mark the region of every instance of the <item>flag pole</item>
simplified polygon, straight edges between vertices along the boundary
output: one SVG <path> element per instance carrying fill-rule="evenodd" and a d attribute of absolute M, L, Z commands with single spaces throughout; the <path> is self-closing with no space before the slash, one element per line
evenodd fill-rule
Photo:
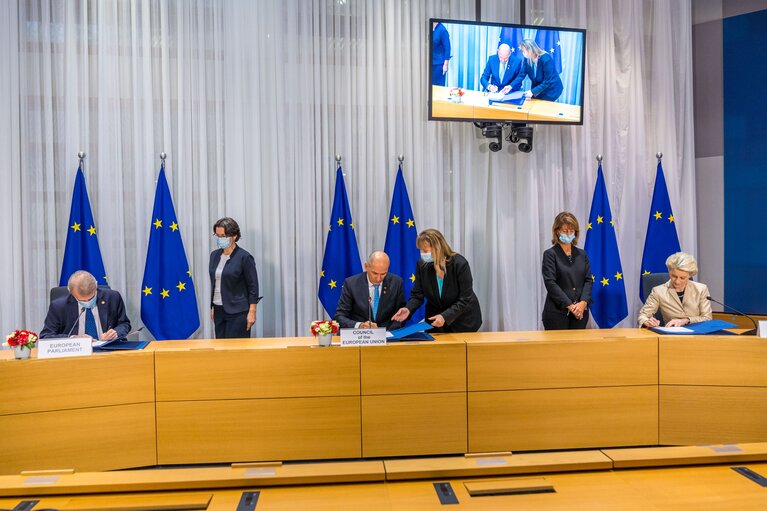
<path fill-rule="evenodd" d="M 656 155 L 656 157 L 658 161 L 658 163 L 662 163 L 661 162 L 663 156 L 663 153 L 661 152 L 657 152 Z"/>
<path fill-rule="evenodd" d="M 79 164 L 82 165 L 84 160 L 86 156 L 86 153 L 82 151 L 79 151 L 77 155 L 77 156 L 79 160 Z"/>
<path fill-rule="evenodd" d="M 399 154 L 397 158 L 399 163 L 402 164 L 404 160 L 404 156 L 403 154 Z"/>
<path fill-rule="evenodd" d="M 167 157 L 167 155 L 164 151 L 162 152 L 161 152 L 159 156 L 161 160 L 161 168 L 164 169 L 165 165 L 165 161 Z"/>
<path fill-rule="evenodd" d="M 342 158 L 343 157 L 339 154 L 337 154 L 335 155 L 335 159 L 337 166 L 337 168 L 341 166 Z"/>
<path fill-rule="evenodd" d="M 601 163 L 603 159 L 603 155 L 601 154 L 597 154 L 596 157 L 596 161 L 601 164 Z"/>

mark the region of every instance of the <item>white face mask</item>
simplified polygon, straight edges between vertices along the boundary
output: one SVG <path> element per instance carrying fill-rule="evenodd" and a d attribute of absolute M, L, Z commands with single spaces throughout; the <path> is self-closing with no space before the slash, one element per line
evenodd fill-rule
<path fill-rule="evenodd" d="M 431 253 L 427 253 L 421 252 L 420 255 L 421 260 L 426 263 L 433 263 L 434 261 Z"/>
<path fill-rule="evenodd" d="M 565 244 L 568 244 L 572 243 L 575 238 L 575 234 L 567 235 L 563 233 L 559 233 L 559 241 L 560 241 Z"/>
<path fill-rule="evenodd" d="M 222 249 L 226 249 L 230 247 L 231 243 L 229 238 L 227 237 L 223 238 L 216 236 L 216 243 L 218 248 Z"/>

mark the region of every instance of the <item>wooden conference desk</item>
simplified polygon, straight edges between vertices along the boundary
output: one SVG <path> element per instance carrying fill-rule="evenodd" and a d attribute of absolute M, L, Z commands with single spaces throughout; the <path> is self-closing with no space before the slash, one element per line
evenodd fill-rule
<path fill-rule="evenodd" d="M 219 341 L 206 340 L 153 343 L 143 352 L 100 354 L 85 358 L 13 361 L 11 351 L 0 352 L 0 431 L 0 474 L 39 469 L 105 470 L 153 465 L 278 460 L 371 458 L 517 450 L 546 450 L 643 445 L 749 442 L 767 441 L 767 345 L 761 339 L 733 337 L 661 337 L 642 329 L 616 329 L 573 332 L 510 332 L 442 335 L 435 342 L 391 344 L 385 347 L 319 348 L 312 338 L 281 338 Z"/>

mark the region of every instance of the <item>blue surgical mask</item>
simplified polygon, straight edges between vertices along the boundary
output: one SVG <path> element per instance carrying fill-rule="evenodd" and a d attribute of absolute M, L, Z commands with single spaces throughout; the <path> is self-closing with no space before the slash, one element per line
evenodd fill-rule
<path fill-rule="evenodd" d="M 218 248 L 221 249 L 226 249 L 230 247 L 231 243 L 229 238 L 227 237 L 223 238 L 216 236 L 216 243 Z"/>
<path fill-rule="evenodd" d="M 421 252 L 420 255 L 421 260 L 426 263 L 433 263 L 434 261 L 431 253 L 427 253 Z"/>
<path fill-rule="evenodd" d="M 565 244 L 569 244 L 572 243 L 575 238 L 575 234 L 568 235 L 561 233 L 559 235 L 559 241 Z"/>
<path fill-rule="evenodd" d="M 95 294 L 91 299 L 85 302 L 81 301 L 78 300 L 78 303 L 81 308 L 90 309 L 94 307 L 96 303 L 97 297 Z"/>

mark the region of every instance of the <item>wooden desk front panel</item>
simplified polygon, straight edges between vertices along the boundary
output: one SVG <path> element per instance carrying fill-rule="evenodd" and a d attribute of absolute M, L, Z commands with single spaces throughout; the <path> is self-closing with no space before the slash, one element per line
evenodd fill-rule
<path fill-rule="evenodd" d="M 157 440 L 159 464 L 212 463 L 222 462 L 344 458 L 361 458 L 360 397 L 343 397 L 161 402 L 157 402 Z"/>
<path fill-rule="evenodd" d="M 752 337 L 718 336 L 695 336 L 691 337 L 671 336 L 660 337 L 659 362 L 660 384 L 669 385 L 710 385 L 767 387 L 767 343 L 762 339 Z"/>
<path fill-rule="evenodd" d="M 0 473 L 7 474 L 18 473 L 24 470 L 74 469 L 78 471 L 96 471 L 157 465 L 155 430 L 155 403 L 144 403 L 0 416 L 0 449 Z"/>
<path fill-rule="evenodd" d="M 468 397 L 468 416 L 469 452 L 477 452 L 516 450 L 538 450 L 641 445 L 656 445 L 658 441 L 658 389 L 656 385 L 638 386 L 482 392 L 469 392 Z"/>
<path fill-rule="evenodd" d="M 466 392 L 466 344 L 461 342 L 455 343 L 442 343 L 437 341 L 417 344 L 392 344 L 385 347 L 367 347 L 361 349 L 361 395 L 461 392 Z"/>
<path fill-rule="evenodd" d="M 263 349 L 225 349 L 156 351 L 156 371 L 157 401 L 164 401 L 304 397 L 343 396 L 360 396 L 360 354 L 357 348 L 327 348 L 304 346 L 283 348 Z"/>
<path fill-rule="evenodd" d="M 631 385 L 658 385 L 658 343 L 657 338 L 636 338 L 632 339 L 601 339 L 589 341 L 580 340 L 524 341 L 501 343 L 467 343 L 468 392 L 476 391 L 616 386 Z"/>
<path fill-rule="evenodd" d="M 0 415 L 95 407 L 134 403 L 154 402 L 154 357 L 152 352 L 140 352 L 95 354 L 88 357 L 75 357 L 54 359 L 0 360 L 0 379 L 4 382 L 26 382 L 22 391 L 15 385 L 0 385 Z"/>
<path fill-rule="evenodd" d="M 396 456 L 465 453 L 467 446 L 466 413 L 466 392 L 448 393 L 362 396 L 362 453 L 364 457 Z"/>
<path fill-rule="evenodd" d="M 695 386 L 672 386 L 660 385 L 660 444 L 685 445 L 717 444 L 767 441 L 767 388 L 759 387 Z"/>

